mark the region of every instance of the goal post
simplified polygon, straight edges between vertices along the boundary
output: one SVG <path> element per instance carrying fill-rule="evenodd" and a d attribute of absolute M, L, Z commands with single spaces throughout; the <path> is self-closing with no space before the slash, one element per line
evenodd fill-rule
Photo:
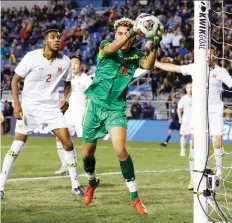
<path fill-rule="evenodd" d="M 208 70 L 207 61 L 209 32 L 208 29 L 208 16 L 209 2 L 207 1 L 194 0 L 194 52 L 195 74 L 193 84 L 194 97 L 193 98 L 194 109 L 193 113 L 194 117 L 194 171 L 194 214 L 194 223 L 208 223 L 208 209 L 207 200 L 203 193 L 207 186 L 206 178 L 203 174 L 207 160 L 208 143 L 207 122 L 207 74 Z"/>

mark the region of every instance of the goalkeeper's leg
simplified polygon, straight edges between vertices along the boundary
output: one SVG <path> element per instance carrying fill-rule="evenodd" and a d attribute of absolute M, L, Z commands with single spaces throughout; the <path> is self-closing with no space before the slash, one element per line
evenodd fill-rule
<path fill-rule="evenodd" d="M 127 132 L 126 128 L 122 127 L 114 127 L 109 130 L 109 132 L 111 137 L 114 150 L 119 159 L 120 164 L 123 176 L 126 182 L 126 184 L 130 192 L 130 197 L 132 201 L 132 205 L 136 210 L 138 213 L 143 215 L 148 213 L 146 208 L 141 201 L 138 196 L 137 187 L 135 180 L 135 176 L 133 162 L 131 157 L 126 148 L 126 136 Z"/>

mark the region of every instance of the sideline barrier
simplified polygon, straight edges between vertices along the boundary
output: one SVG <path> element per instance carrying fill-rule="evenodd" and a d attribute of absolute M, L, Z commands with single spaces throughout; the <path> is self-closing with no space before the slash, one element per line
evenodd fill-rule
<path fill-rule="evenodd" d="M 130 141 L 147 141 L 160 142 L 164 141 L 167 135 L 168 125 L 169 127 L 169 122 L 166 120 L 129 120 L 128 123 L 128 133 L 127 140 Z M 226 143 L 232 144 L 232 120 L 230 123 L 228 122 L 224 124 L 224 134 L 223 138 L 225 144 Z M 39 128 L 34 129 L 33 134 L 32 132 L 31 136 L 50 137 L 54 137 L 53 133 L 49 132 L 48 131 L 46 126 L 41 126 L 37 127 Z M 176 130 L 172 135 L 170 142 L 179 142 L 180 138 L 178 133 Z M 11 123 L 10 134 L 14 136 L 15 123 L 16 121 L 14 117 L 11 118 Z M 106 140 L 109 137 L 105 137 Z"/>

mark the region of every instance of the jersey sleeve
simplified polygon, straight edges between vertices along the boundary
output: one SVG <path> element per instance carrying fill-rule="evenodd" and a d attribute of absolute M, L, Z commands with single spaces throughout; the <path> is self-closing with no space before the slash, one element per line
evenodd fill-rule
<path fill-rule="evenodd" d="M 139 64 L 138 62 L 139 66 L 139 68 L 141 64 L 141 60 L 145 58 L 146 57 L 143 51 L 141 50 L 137 50 L 137 53 L 136 53 L 139 59 Z"/>
<path fill-rule="evenodd" d="M 226 69 L 223 69 L 219 76 L 220 80 L 225 84 L 228 86 L 226 87 L 232 88 L 232 78 L 229 74 Z"/>
<path fill-rule="evenodd" d="M 181 72 L 184 76 L 189 75 L 193 76 L 193 72 L 195 71 L 194 64 L 191 64 L 187 65 L 182 65 L 181 68 Z"/>
<path fill-rule="evenodd" d="M 178 108 L 183 109 L 184 105 L 184 98 L 182 97 L 179 102 L 178 104 Z"/>
<path fill-rule="evenodd" d="M 63 80 L 66 82 L 70 82 L 72 77 L 72 73 L 71 60 L 69 62 L 69 66 L 67 70 L 66 71 L 66 72 L 63 77 Z"/>
<path fill-rule="evenodd" d="M 28 52 L 22 59 L 17 66 L 14 71 L 15 71 L 15 73 L 23 78 L 25 78 L 29 72 L 31 68 L 30 67 L 30 63 L 29 59 L 30 57 Z"/>
<path fill-rule="evenodd" d="M 92 81 L 92 79 L 88 76 L 87 75 L 85 82 L 85 89 L 86 89 L 91 85 Z"/>
<path fill-rule="evenodd" d="M 105 46 L 113 42 L 114 41 L 110 39 L 107 39 L 103 40 L 100 44 L 100 49 L 98 55 L 99 58 L 102 58 L 106 55 L 103 49 Z"/>

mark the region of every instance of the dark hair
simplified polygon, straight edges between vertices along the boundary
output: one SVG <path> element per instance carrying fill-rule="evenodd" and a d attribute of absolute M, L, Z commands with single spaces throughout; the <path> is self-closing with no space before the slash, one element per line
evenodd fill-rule
<path fill-rule="evenodd" d="M 50 29 L 46 30 L 43 34 L 43 36 L 45 39 L 47 35 L 51 32 L 55 32 L 59 33 L 59 30 L 57 29 Z"/>
<path fill-rule="evenodd" d="M 71 55 L 70 58 L 70 60 L 74 59 L 78 59 L 82 64 L 82 60 L 80 56 L 76 55 Z"/>

